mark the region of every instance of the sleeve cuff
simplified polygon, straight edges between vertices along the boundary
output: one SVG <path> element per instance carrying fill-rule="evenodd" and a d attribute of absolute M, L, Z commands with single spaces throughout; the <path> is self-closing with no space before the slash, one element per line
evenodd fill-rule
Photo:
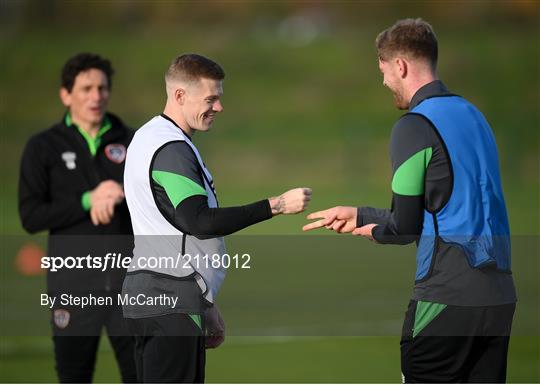
<path fill-rule="evenodd" d="M 358 228 L 363 226 L 364 224 L 362 213 L 362 207 L 358 207 L 357 210 L 357 216 L 356 227 Z"/>
<path fill-rule="evenodd" d="M 273 217 L 272 211 L 269 200 L 265 199 L 255 203 L 262 208 L 260 210 L 261 215 L 260 219 L 261 221 L 269 219 Z"/>
<path fill-rule="evenodd" d="M 376 225 L 372 230 L 372 236 L 375 241 L 379 243 L 386 243 L 382 241 L 384 240 L 384 226 L 380 225 Z"/>
<path fill-rule="evenodd" d="M 81 199 L 81 204 L 82 206 L 85 211 L 89 211 L 91 207 L 90 195 L 90 191 L 86 191 L 88 192 L 83 193 Z"/>

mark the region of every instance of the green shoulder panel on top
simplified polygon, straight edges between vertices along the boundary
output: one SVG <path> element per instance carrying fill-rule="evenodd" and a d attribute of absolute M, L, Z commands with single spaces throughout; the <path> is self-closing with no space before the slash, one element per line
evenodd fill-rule
<path fill-rule="evenodd" d="M 429 302 L 419 301 L 418 300 L 416 309 L 415 316 L 413 331 L 413 338 L 417 336 L 427 325 L 445 309 L 447 305 L 443 304 Z"/>
<path fill-rule="evenodd" d="M 425 175 L 425 171 L 432 157 L 432 148 L 428 147 L 420 151 L 413 155 L 403 163 L 399 167 L 394 174 L 392 181 L 392 191 L 398 195 L 413 196 L 422 195 L 424 192 L 424 187 L 425 183 L 424 179 Z"/>
<path fill-rule="evenodd" d="M 173 173 L 164 171 L 152 171 L 152 179 L 157 183 L 164 188 L 167 195 L 172 204 L 175 208 L 184 200 L 195 195 L 202 195 L 207 196 L 207 193 L 205 189 L 197 183 L 187 177 Z"/>

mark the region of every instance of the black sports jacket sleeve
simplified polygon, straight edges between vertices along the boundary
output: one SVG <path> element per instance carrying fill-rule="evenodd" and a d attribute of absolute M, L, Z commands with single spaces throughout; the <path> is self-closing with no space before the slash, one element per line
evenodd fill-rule
<path fill-rule="evenodd" d="M 39 142 L 38 138 L 34 137 L 27 144 L 24 150 L 20 166 L 18 201 L 20 218 L 24 229 L 30 233 L 57 228 L 67 227 L 86 218 L 88 214 L 84 210 L 81 204 L 81 196 L 66 196 L 61 199 L 51 199 L 51 194 L 49 190 L 49 181 L 47 152 L 42 148 L 43 144 Z"/>

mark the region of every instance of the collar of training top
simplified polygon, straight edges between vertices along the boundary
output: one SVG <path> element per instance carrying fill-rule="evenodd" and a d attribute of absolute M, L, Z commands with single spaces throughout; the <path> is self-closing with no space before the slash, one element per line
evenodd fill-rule
<path fill-rule="evenodd" d="M 410 103 L 409 110 L 411 110 L 424 100 L 428 98 L 439 96 L 449 96 L 453 95 L 447 88 L 441 80 L 435 80 L 423 86 L 416 92 L 412 98 Z"/>
<path fill-rule="evenodd" d="M 165 119 L 171 122 L 172 123 L 181 130 L 184 134 L 186 136 L 191 140 L 191 136 L 184 131 L 174 120 L 165 114 L 163 113 L 161 113 L 160 116 Z"/>
<path fill-rule="evenodd" d="M 110 129 L 103 133 L 102 140 L 102 144 L 111 143 L 111 142 L 125 137 L 129 133 L 129 128 L 125 126 L 121 119 L 113 113 L 107 112 L 106 116 L 109 121 L 111 126 Z M 68 125 L 66 121 L 66 115 L 65 113 L 62 119 L 58 124 L 55 124 L 54 128 L 63 132 L 68 133 L 75 133 L 79 136 L 79 132 L 74 128 L 77 126 Z"/>

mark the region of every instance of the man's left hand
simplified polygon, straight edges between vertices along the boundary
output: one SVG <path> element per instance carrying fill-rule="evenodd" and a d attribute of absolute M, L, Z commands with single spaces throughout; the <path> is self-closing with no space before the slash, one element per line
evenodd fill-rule
<path fill-rule="evenodd" d="M 354 229 L 352 232 L 353 235 L 358 235 L 368 239 L 372 241 L 375 241 L 373 237 L 372 232 L 374 227 L 379 226 L 376 224 L 368 224 L 361 227 Z"/>
<path fill-rule="evenodd" d="M 218 307 L 215 303 L 213 306 L 206 311 L 206 333 L 205 344 L 207 349 L 213 349 L 218 347 L 224 342 L 225 336 L 225 324 Z"/>

